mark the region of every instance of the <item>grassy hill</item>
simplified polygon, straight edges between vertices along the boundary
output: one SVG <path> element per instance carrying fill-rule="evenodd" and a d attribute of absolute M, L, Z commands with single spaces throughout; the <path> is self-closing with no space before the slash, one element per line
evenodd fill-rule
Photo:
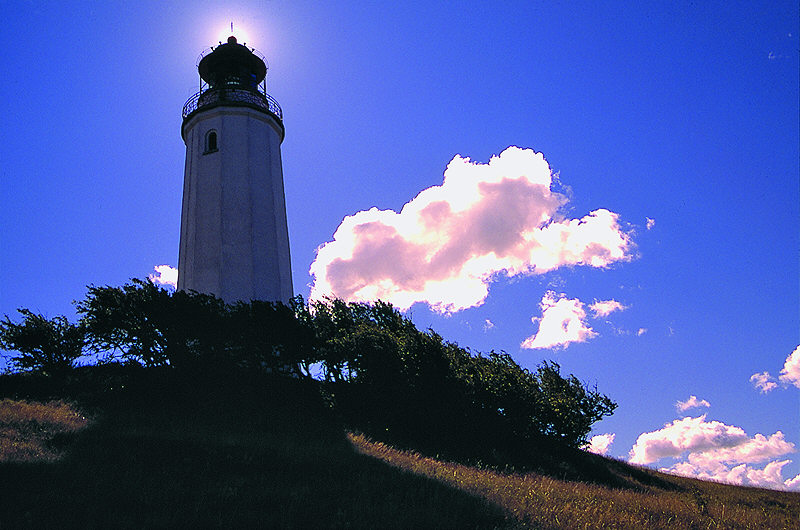
<path fill-rule="evenodd" d="M 429 448 L 426 454 L 346 432 L 313 382 L 281 378 L 254 378 L 240 373 L 177 379 L 167 371 L 97 366 L 81 369 L 63 380 L 20 374 L 0 376 L 0 444 L 0 528 L 156 528 L 197 527 L 382 528 L 800 528 L 800 494 L 730 486 L 669 476 L 564 447 L 544 446 L 513 454 L 459 454 L 457 448 L 443 448 L 438 456 Z"/>

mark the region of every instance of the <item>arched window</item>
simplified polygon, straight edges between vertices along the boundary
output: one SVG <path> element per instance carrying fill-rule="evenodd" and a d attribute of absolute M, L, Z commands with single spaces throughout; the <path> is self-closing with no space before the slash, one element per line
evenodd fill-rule
<path fill-rule="evenodd" d="M 217 134 L 215 130 L 211 130 L 206 133 L 205 140 L 205 149 L 204 154 L 218 151 L 218 143 Z"/>

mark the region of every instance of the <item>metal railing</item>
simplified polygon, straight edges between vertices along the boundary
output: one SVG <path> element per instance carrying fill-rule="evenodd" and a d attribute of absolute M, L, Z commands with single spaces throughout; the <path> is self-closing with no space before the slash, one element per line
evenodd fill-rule
<path fill-rule="evenodd" d="M 196 111 L 207 106 L 229 103 L 251 105 L 264 109 L 272 113 L 282 122 L 283 118 L 282 110 L 276 100 L 269 95 L 260 91 L 256 91 L 239 88 L 214 88 L 201 91 L 191 96 L 183 106 L 182 115 L 184 119 Z"/>

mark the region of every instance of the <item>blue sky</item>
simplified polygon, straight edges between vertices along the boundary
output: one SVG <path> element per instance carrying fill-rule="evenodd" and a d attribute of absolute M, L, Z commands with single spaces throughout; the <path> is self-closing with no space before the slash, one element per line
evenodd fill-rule
<path fill-rule="evenodd" d="M 596 425 L 595 433 L 616 435 L 607 454 L 685 473 L 777 487 L 800 473 L 800 386 L 787 359 L 798 346 L 800 233 L 798 99 L 798 7 L 796 2 L 728 3 L 502 2 L 414 2 L 391 6 L 358 2 L 211 2 L 69 3 L 6 1 L 0 7 L 4 19 L 1 98 L 5 129 L 0 147 L 0 314 L 24 307 L 49 315 L 75 315 L 70 301 L 84 297 L 86 284 L 117 284 L 149 274 L 157 264 L 177 266 L 184 146 L 180 138 L 181 106 L 197 89 L 196 57 L 204 48 L 226 38 L 232 20 L 240 40 L 259 49 L 269 60 L 268 90 L 283 107 L 287 135 L 282 148 L 295 291 L 308 297 L 314 280 L 308 272 L 320 246 L 332 241 L 343 219 L 371 209 L 399 211 L 422 191 L 442 184 L 446 166 L 458 155 L 484 165 L 511 145 L 541 153 L 557 177 L 552 188 L 565 202 L 548 222 L 570 222 L 602 208 L 616 215 L 615 230 L 631 240 L 623 257 L 601 266 L 563 264 L 543 273 L 535 267 L 514 275 L 485 273 L 488 296 L 474 306 L 443 314 L 418 301 L 408 309 L 414 321 L 474 350 L 505 350 L 526 367 L 550 358 L 620 403 L 616 414 Z M 543 300 L 586 315 L 572 323 L 593 331 L 564 347 L 529 349 L 520 345 L 539 331 Z M 612 299 L 626 308 L 597 318 L 590 305 Z M 763 389 L 757 389 L 750 377 L 765 372 Z M 677 411 L 693 395 L 698 406 Z"/>

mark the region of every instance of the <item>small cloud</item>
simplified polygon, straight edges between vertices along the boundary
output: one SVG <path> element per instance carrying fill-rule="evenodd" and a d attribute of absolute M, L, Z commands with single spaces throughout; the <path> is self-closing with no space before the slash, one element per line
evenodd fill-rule
<path fill-rule="evenodd" d="M 174 289 L 177 289 L 178 270 L 168 265 L 160 265 L 154 267 L 155 274 L 151 274 L 147 277 L 154 283 L 164 286 L 170 286 Z"/>
<path fill-rule="evenodd" d="M 485 319 L 484 325 L 483 328 L 484 331 L 487 331 L 495 327 L 495 324 L 489 319 Z"/>
<path fill-rule="evenodd" d="M 773 390 L 778 387 L 778 386 L 773 377 L 767 371 L 753 374 L 749 379 L 753 386 L 757 389 L 763 394 L 765 394 Z"/>
<path fill-rule="evenodd" d="M 641 336 L 645 334 L 647 331 L 647 329 L 645 328 L 639 328 L 636 333 L 637 336 Z"/>
<path fill-rule="evenodd" d="M 692 408 L 707 407 L 711 407 L 710 403 L 706 400 L 699 400 L 695 395 L 691 395 L 690 398 L 685 401 L 677 401 L 675 405 L 677 411 L 683 412 Z"/>
<path fill-rule="evenodd" d="M 783 383 L 793 385 L 800 389 L 800 346 L 798 346 L 787 358 L 779 376 L 779 380 Z"/>
<path fill-rule="evenodd" d="M 616 300 L 610 299 L 612 300 L 600 301 L 596 301 L 588 307 L 594 312 L 595 318 L 605 317 L 614 311 L 621 311 L 628 308 Z"/>
<path fill-rule="evenodd" d="M 654 227 L 655 223 L 655 219 L 654 219 L 647 217 L 646 218 L 646 228 L 647 230 L 651 230 Z"/>
<path fill-rule="evenodd" d="M 563 294 L 557 294 L 552 291 L 547 291 L 540 302 L 542 313 L 541 318 L 533 317 L 532 322 L 540 324 L 537 333 L 522 342 L 521 348 L 532 349 L 541 349 L 561 347 L 565 348 L 572 342 L 584 342 L 598 335 L 588 324 L 584 305 L 579 299 L 569 299 Z"/>
<path fill-rule="evenodd" d="M 583 450 L 596 454 L 602 455 L 606 455 L 610 449 L 610 447 L 613 443 L 615 438 L 615 433 L 607 433 L 593 436 L 586 445 L 582 446 Z"/>

